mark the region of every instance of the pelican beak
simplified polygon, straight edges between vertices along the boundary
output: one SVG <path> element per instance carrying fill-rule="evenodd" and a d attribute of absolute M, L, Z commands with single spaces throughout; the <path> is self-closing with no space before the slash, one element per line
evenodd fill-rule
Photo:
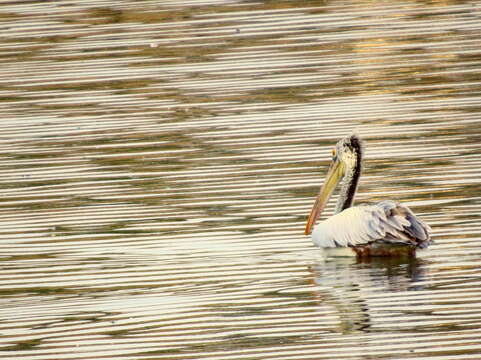
<path fill-rule="evenodd" d="M 310 214 L 308 218 L 305 230 L 305 235 L 309 235 L 317 220 L 321 214 L 333 192 L 335 188 L 340 181 L 344 175 L 345 166 L 337 159 L 332 162 L 327 175 L 324 183 L 320 190 Z"/>

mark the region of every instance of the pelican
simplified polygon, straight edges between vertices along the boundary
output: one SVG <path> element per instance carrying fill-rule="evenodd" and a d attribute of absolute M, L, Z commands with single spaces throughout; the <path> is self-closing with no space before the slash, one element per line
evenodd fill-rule
<path fill-rule="evenodd" d="M 306 235 L 312 234 L 313 243 L 322 248 L 343 250 L 342 255 L 354 255 L 358 257 L 383 256 L 414 256 L 417 249 L 427 247 L 431 242 L 430 238 L 431 228 L 421 220 L 406 206 L 392 200 L 384 200 L 379 203 L 356 206 L 352 207 L 361 174 L 363 154 L 363 141 L 356 135 L 351 135 L 339 141 L 332 151 L 332 161 L 325 180 L 309 216 L 305 230 Z M 318 219 L 337 185 L 342 179 L 342 183 L 334 215 L 316 225 Z"/>

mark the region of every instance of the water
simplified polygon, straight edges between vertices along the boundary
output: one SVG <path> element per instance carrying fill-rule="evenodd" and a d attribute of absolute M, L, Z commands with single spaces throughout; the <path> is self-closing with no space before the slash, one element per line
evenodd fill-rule
<path fill-rule="evenodd" d="M 481 228 L 479 224 L 481 205 L 481 50 L 481 3 L 476 1 L 387 2 L 379 1 L 173 1 L 3 2 L 0 6 L 0 111 L 1 210 L 0 215 L 0 359 L 334 359 L 473 359 L 481 354 Z M 354 130 L 367 141 L 366 162 L 357 202 L 394 198 L 403 201 L 433 227 L 435 244 L 410 262 L 391 260 L 324 259 L 303 234 L 305 220 L 327 169 L 333 143 Z"/>

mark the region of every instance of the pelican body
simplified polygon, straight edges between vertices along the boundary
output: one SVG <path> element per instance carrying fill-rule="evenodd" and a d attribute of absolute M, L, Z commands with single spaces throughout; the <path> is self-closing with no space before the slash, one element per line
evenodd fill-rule
<path fill-rule="evenodd" d="M 329 249 L 345 249 L 353 255 L 360 257 L 379 256 L 414 256 L 417 249 L 426 247 L 431 243 L 430 236 L 431 230 L 429 226 L 421 220 L 407 207 L 393 200 L 385 200 L 375 204 L 363 205 L 352 207 L 362 170 L 363 150 L 363 143 L 359 137 L 354 134 L 339 141 L 333 151 L 332 162 L 325 180 L 309 216 L 305 231 L 306 236 L 312 233 L 313 242 L 319 247 Z M 342 184 L 334 215 L 316 225 L 317 220 L 321 214 L 333 192 L 342 179 Z"/>

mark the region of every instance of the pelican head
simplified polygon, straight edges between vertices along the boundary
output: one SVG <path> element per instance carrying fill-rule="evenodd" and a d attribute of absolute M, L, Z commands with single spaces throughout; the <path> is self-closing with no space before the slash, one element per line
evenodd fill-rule
<path fill-rule="evenodd" d="M 329 200 L 335 188 L 343 179 L 343 187 L 339 197 L 336 209 L 336 213 L 341 211 L 351 206 L 353 202 L 359 179 L 361 172 L 361 164 L 363 153 L 363 147 L 361 139 L 356 135 L 351 135 L 338 141 L 332 152 L 332 161 L 325 180 L 322 186 L 309 216 L 305 230 L 306 235 L 310 234 L 316 222 Z"/>

